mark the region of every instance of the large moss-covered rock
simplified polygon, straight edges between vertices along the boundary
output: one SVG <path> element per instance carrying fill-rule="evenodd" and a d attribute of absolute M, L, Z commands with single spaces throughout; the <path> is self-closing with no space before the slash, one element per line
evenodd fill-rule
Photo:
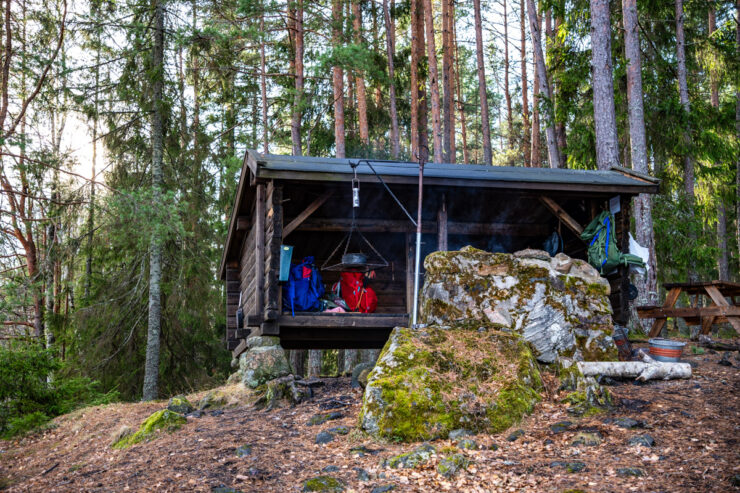
<path fill-rule="evenodd" d="M 178 429 L 188 421 L 185 417 L 168 409 L 164 409 L 156 412 L 143 421 L 138 431 L 132 434 L 128 433 L 121 433 L 119 438 L 112 444 L 112 448 L 125 449 L 137 443 L 150 440 L 160 431 L 172 432 Z"/>
<path fill-rule="evenodd" d="M 431 253 L 425 260 L 426 275 L 422 295 L 422 321 L 436 325 L 473 324 L 513 331 L 521 335 L 531 345 L 538 360 L 550 364 L 563 355 L 576 360 L 597 361 L 617 360 L 617 349 L 610 336 L 613 330 L 609 283 L 587 262 L 559 254 L 551 258 L 546 252 L 538 250 L 524 250 L 514 254 L 490 253 L 470 247 L 466 247 L 459 251 Z"/>
<path fill-rule="evenodd" d="M 240 356 L 240 371 L 243 384 L 250 388 L 255 388 L 267 382 L 290 374 L 291 370 L 285 352 L 279 343 L 279 338 L 268 336 L 260 336 L 247 338 L 248 350 Z"/>
<path fill-rule="evenodd" d="M 527 344 L 520 335 L 491 329 L 483 332 L 478 331 L 478 326 L 458 325 L 450 327 L 430 326 L 422 329 L 394 328 L 375 367 L 369 376 L 360 417 L 360 425 L 365 431 L 378 438 L 407 441 L 424 440 L 447 436 L 452 429 L 463 428 L 473 431 L 499 432 L 518 422 L 523 415 L 530 412 L 540 397 L 541 380 L 535 360 Z"/>

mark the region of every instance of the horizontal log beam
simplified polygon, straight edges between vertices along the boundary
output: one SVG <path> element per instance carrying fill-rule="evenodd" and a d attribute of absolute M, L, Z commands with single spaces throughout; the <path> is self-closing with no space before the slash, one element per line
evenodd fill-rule
<path fill-rule="evenodd" d="M 407 326 L 409 318 L 407 314 L 398 315 L 394 314 L 329 314 L 320 313 L 316 314 L 298 314 L 294 317 L 290 315 L 283 315 L 279 317 L 279 325 L 282 327 L 305 327 L 328 328 L 357 329 L 374 328 L 392 328 L 398 326 Z"/>
<path fill-rule="evenodd" d="M 715 306 L 696 308 L 697 307 L 677 308 L 650 307 L 636 307 L 639 318 L 663 318 L 670 317 L 693 318 L 698 318 L 712 316 L 740 317 L 740 307 L 736 306 Z"/>
<path fill-rule="evenodd" d="M 448 222 L 447 229 L 449 235 L 491 235 L 502 234 L 516 236 L 545 236 L 552 228 L 545 224 L 522 224 L 488 223 Z M 357 219 L 355 225 L 360 231 L 368 233 L 408 233 L 415 232 L 415 226 L 406 220 L 389 220 Z M 315 218 L 306 220 L 295 229 L 299 231 L 345 232 L 351 227 L 351 220 L 343 218 Z M 422 233 L 436 234 L 438 230 L 436 221 L 422 221 Z"/>

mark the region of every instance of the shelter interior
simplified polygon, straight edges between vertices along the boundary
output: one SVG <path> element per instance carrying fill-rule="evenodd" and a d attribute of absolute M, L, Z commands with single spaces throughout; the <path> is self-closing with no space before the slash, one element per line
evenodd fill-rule
<path fill-rule="evenodd" d="M 246 335 L 279 335 L 284 349 L 381 348 L 394 326 L 407 325 L 412 307 L 416 227 L 396 200 L 416 218 L 418 194 L 418 166 L 413 163 L 378 163 L 356 167 L 358 172 L 360 206 L 354 209 L 352 195 L 353 164 L 359 160 L 311 159 L 263 155 L 249 150 L 245 157 L 220 272 L 227 289 L 227 346 L 237 355 L 246 348 Z M 564 173 L 537 175 L 537 169 L 496 169 L 475 165 L 427 165 L 422 204 L 422 277 L 424 256 L 436 250 L 456 250 L 468 244 L 490 252 L 513 252 L 527 248 L 542 249 L 546 240 L 556 231 L 561 239 L 561 251 L 572 257 L 586 259 L 586 244 L 578 237 L 581 230 L 603 210 L 616 205 L 615 226 L 619 249 L 627 252 L 631 197 L 639 192 L 656 193 L 657 182 L 621 169 L 607 172 L 583 172 L 579 175 Z M 293 313 L 283 310 L 279 277 L 281 245 L 293 245 L 293 263 L 311 255 L 318 267 L 324 265 L 353 225 L 389 264 L 375 271 L 371 284 L 379 299 L 375 313 Z M 624 267 L 608 276 L 615 321 L 625 322 L 628 312 L 628 275 Z M 320 270 L 327 292 L 339 278 L 339 271 Z M 244 326 L 238 326 L 236 312 L 240 307 L 244 316 Z M 461 178 L 470 168 L 476 168 L 470 178 Z M 372 257 L 376 254 L 367 247 L 362 253 Z M 495 173 L 476 177 L 484 170 Z"/>

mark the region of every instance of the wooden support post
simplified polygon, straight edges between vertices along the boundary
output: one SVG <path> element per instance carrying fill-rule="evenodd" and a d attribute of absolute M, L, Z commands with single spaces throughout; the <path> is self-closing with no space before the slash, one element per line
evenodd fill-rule
<path fill-rule="evenodd" d="M 540 196 L 540 200 L 555 216 L 578 236 L 580 236 L 584 229 L 579 223 L 551 198 L 544 196 Z"/>
<path fill-rule="evenodd" d="M 437 227 L 438 251 L 448 251 L 448 219 L 446 199 L 446 195 L 442 193 L 442 200 L 437 215 Z"/>
<path fill-rule="evenodd" d="M 275 321 L 281 310 L 280 290 L 279 282 L 280 252 L 283 226 L 282 199 L 282 186 L 276 184 L 272 181 L 268 183 L 266 206 L 267 204 L 266 223 L 267 229 L 269 233 L 266 237 L 266 250 L 265 254 L 268 259 L 268 263 L 265 275 L 265 321 L 262 325 L 263 334 L 278 335 L 279 330 Z"/>
<path fill-rule="evenodd" d="M 266 214 L 265 207 L 265 184 L 259 183 L 256 190 L 255 221 L 255 275 L 256 279 L 255 286 L 255 314 L 261 318 L 265 308 L 265 299 L 264 295 L 265 283 L 265 218 Z"/>
<path fill-rule="evenodd" d="M 287 237 L 292 232 L 320 207 L 330 198 L 334 190 L 330 190 L 325 193 L 316 199 L 302 212 L 286 225 L 283 231 L 283 238 Z"/>
<path fill-rule="evenodd" d="M 414 267 L 414 238 L 412 234 L 406 234 L 405 237 L 406 271 L 406 304 L 408 313 L 411 313 L 413 306 Z"/>
<path fill-rule="evenodd" d="M 729 307 L 730 305 L 725 298 L 718 289 L 717 287 L 709 285 L 710 286 L 705 286 L 705 290 L 712 300 L 717 306 L 724 307 Z M 735 330 L 740 334 L 740 318 L 734 317 L 728 317 L 728 320 Z M 702 329 L 702 333 L 706 334 L 709 331 L 705 332 Z"/>
<path fill-rule="evenodd" d="M 618 244 L 621 252 L 625 253 L 629 252 L 630 215 L 630 198 L 621 194 L 620 203 L 620 214 L 621 236 L 618 240 Z M 617 321 L 623 324 L 627 324 L 629 319 L 629 288 L 630 284 L 629 275 L 629 268 L 625 266 L 619 266 L 619 272 L 621 279 L 620 302 L 621 313 Z"/>

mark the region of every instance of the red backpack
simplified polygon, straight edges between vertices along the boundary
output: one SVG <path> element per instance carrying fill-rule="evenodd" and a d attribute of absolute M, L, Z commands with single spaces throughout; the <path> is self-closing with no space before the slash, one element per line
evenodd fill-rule
<path fill-rule="evenodd" d="M 360 272 L 342 272 L 340 284 L 342 297 L 351 311 L 365 313 L 372 313 L 376 310 L 378 301 L 375 291 L 370 287 L 364 287 L 364 274 Z"/>

